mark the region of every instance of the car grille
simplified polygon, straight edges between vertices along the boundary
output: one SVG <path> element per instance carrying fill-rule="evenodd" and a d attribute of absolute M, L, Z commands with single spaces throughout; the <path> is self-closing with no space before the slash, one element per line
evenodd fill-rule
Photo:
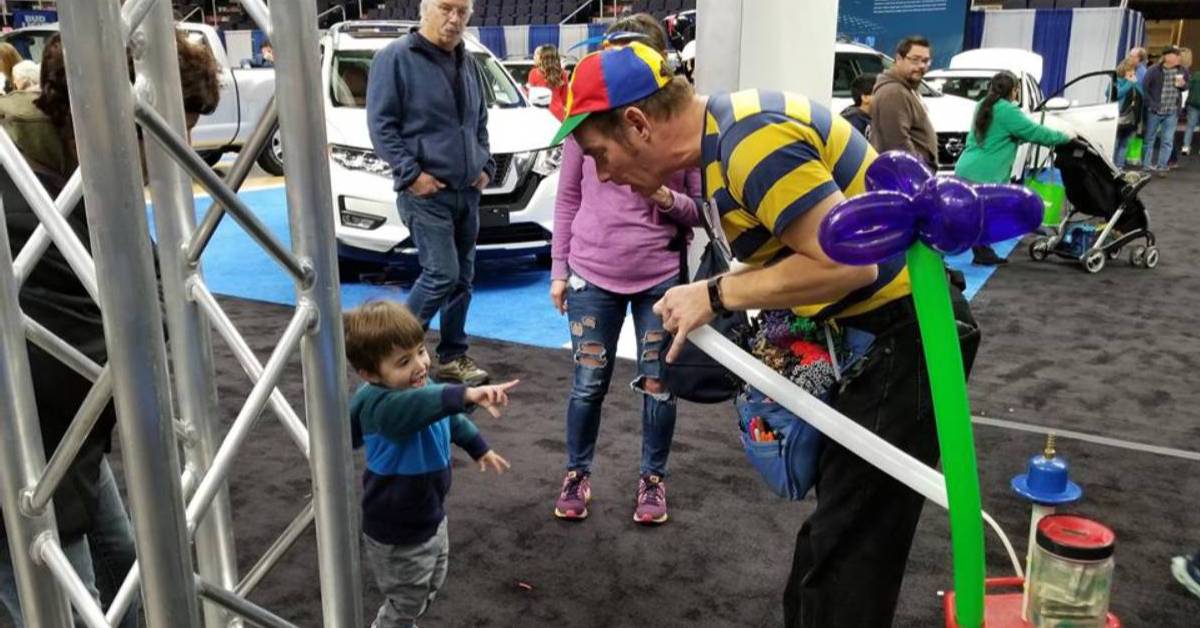
<path fill-rule="evenodd" d="M 966 146 L 966 133 L 957 132 L 937 133 L 938 149 L 938 156 L 939 168 L 943 169 L 952 168 L 956 163 L 964 150 Z"/>
<path fill-rule="evenodd" d="M 488 188 L 496 188 L 500 187 L 504 184 L 510 163 L 512 159 L 512 154 L 493 154 L 492 157 L 495 163 L 495 175 L 489 183 Z"/>

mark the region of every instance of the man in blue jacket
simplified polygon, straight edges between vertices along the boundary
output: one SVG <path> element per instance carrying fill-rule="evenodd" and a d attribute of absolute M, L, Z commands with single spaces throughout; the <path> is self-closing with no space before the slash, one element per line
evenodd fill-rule
<path fill-rule="evenodd" d="M 422 0 L 420 28 L 379 51 L 372 64 L 367 93 L 369 128 L 375 150 L 392 168 L 400 218 L 410 231 L 422 271 L 406 303 L 426 328 L 434 315 L 440 312 L 441 340 L 437 348 L 437 378 L 476 386 L 488 380 L 488 374 L 469 357 L 465 323 L 472 293 L 480 195 L 494 175 L 487 130 L 487 102 L 475 63 L 462 41 L 473 7 L 473 0 Z"/>

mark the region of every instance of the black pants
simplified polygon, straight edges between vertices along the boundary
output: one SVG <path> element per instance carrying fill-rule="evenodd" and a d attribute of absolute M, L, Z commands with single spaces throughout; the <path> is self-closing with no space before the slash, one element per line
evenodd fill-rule
<path fill-rule="evenodd" d="M 925 498 L 833 441 L 828 441 L 820 458 L 816 484 L 817 508 L 798 533 L 791 572 L 785 592 L 784 611 L 786 627 L 821 628 L 890 627 L 914 534 Z M 926 464 L 937 464 L 939 451 L 927 375 L 912 300 L 906 298 L 841 323 L 876 334 L 875 344 L 833 404 L 840 412 Z M 979 334 L 966 302 L 956 289 L 952 289 L 965 363 L 968 373 L 978 346 Z"/>

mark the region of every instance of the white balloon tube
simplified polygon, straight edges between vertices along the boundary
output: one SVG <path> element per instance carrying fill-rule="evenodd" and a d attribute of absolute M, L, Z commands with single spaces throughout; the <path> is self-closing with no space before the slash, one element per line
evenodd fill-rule
<path fill-rule="evenodd" d="M 691 342 L 742 379 L 832 439 L 936 504 L 948 509 L 948 500 L 943 475 L 873 433 L 814 397 L 765 365 L 716 331 L 707 325 L 690 332 L 688 338 Z"/>

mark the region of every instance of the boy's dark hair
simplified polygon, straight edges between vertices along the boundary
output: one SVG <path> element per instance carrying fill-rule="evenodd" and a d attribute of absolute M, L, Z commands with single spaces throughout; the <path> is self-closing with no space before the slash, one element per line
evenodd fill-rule
<path fill-rule="evenodd" d="M 851 94 L 855 107 L 861 107 L 863 97 L 872 94 L 877 77 L 877 74 L 863 74 L 856 78 L 851 84 Z"/>
<path fill-rule="evenodd" d="M 409 350 L 423 343 L 425 334 L 423 326 L 405 306 L 395 301 L 370 301 L 344 313 L 344 323 L 346 355 L 352 367 L 368 373 L 377 374 L 382 361 L 395 349 Z"/>
<path fill-rule="evenodd" d="M 213 113 L 219 104 L 220 96 L 220 68 L 215 58 L 206 45 L 191 42 L 183 31 L 176 29 L 176 41 L 179 71 L 181 79 L 184 109 L 186 113 L 206 115 Z"/>
<path fill-rule="evenodd" d="M 901 40 L 896 49 L 897 57 L 907 57 L 912 47 L 917 46 L 933 49 L 928 39 L 919 35 L 911 35 Z"/>
<path fill-rule="evenodd" d="M 644 99 L 619 108 L 590 114 L 580 126 L 596 128 L 607 137 L 613 137 L 623 141 L 625 136 L 617 132 L 624 127 L 624 111 L 631 106 L 642 110 L 650 119 L 667 120 L 682 112 L 691 101 L 695 91 L 689 82 L 681 76 L 676 76 L 661 89 Z"/>

